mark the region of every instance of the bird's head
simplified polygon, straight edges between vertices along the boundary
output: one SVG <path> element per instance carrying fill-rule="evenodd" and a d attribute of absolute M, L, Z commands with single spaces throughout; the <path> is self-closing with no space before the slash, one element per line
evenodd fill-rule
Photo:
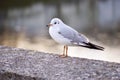
<path fill-rule="evenodd" d="M 59 25 L 62 25 L 63 24 L 62 20 L 61 20 L 58 18 L 53 18 L 50 23 L 50 24 L 47 25 L 47 27 L 51 27 Z"/>

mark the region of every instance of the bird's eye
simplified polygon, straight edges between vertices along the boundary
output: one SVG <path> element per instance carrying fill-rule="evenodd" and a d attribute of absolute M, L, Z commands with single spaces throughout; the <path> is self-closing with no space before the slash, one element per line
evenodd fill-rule
<path fill-rule="evenodd" d="M 57 24 L 57 22 L 54 22 L 54 24 Z"/>

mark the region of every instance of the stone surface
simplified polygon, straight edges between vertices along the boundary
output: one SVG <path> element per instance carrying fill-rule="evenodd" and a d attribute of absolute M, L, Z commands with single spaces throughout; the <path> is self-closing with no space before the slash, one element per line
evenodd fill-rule
<path fill-rule="evenodd" d="M 30 50 L 26 50 L 17 48 L 6 47 L 4 46 L 0 46 L 0 80 L 120 80 L 120 65 L 119 63 L 115 63 L 102 61 L 93 60 L 81 58 L 69 57 L 65 58 L 61 58 L 57 55 L 34 51 Z"/>

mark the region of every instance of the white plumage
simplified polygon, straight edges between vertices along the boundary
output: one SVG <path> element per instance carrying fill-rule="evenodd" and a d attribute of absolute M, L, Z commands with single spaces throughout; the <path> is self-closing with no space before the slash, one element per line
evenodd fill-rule
<path fill-rule="evenodd" d="M 102 50 L 105 48 L 96 45 L 89 42 L 88 38 L 82 34 L 78 33 L 77 31 L 65 24 L 58 18 L 53 18 L 50 23 L 51 24 L 47 25 L 49 28 L 49 33 L 52 38 L 57 42 L 61 44 L 65 45 L 64 48 L 63 54 L 62 57 L 66 57 L 67 55 L 68 46 L 80 46 L 89 48 L 94 49 Z"/>

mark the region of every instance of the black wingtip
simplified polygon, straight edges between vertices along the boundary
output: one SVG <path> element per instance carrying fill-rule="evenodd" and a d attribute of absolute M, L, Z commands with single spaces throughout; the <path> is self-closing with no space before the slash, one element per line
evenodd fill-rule
<path fill-rule="evenodd" d="M 97 46 L 95 49 L 104 51 L 105 48 L 100 46 Z"/>
<path fill-rule="evenodd" d="M 92 48 L 93 47 L 95 49 L 104 51 L 105 48 L 94 44 L 93 43 L 89 43 L 89 46 L 90 44 Z"/>
<path fill-rule="evenodd" d="M 94 44 L 89 42 L 90 43 L 84 43 L 87 45 L 82 47 L 87 47 L 87 48 L 99 50 L 104 51 L 105 48 Z"/>

